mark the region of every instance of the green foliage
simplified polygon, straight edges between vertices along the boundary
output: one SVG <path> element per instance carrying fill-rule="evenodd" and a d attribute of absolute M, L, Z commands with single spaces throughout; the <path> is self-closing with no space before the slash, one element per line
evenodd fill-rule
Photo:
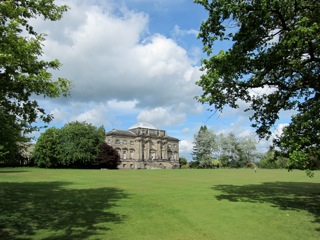
<path fill-rule="evenodd" d="M 6 165 L 13 165 L 11 164 L 15 162 L 16 153 L 18 152 L 18 145 L 15 143 L 21 140 L 20 132 L 21 130 L 19 126 L 15 123 L 14 118 L 13 116 L 9 115 L 5 112 L 1 106 L 0 107 L 0 125 L 1 129 L 0 134 L 0 160 L 1 164 Z"/>
<path fill-rule="evenodd" d="M 221 161 L 218 159 L 214 159 L 213 158 L 212 163 L 213 168 L 218 168 L 222 167 Z"/>
<path fill-rule="evenodd" d="M 213 131 L 208 129 L 207 126 L 201 126 L 198 132 L 199 133 L 194 136 L 194 145 L 192 155 L 193 155 L 193 159 L 197 162 L 202 162 L 201 166 L 206 166 L 208 163 L 208 161 L 211 162 L 211 158 L 213 153 L 216 148 L 216 137 Z"/>
<path fill-rule="evenodd" d="M 196 164 L 197 165 L 191 164 L 189 165 L 198 168 L 205 168 L 228 167 L 235 168 L 246 167 L 248 163 L 257 161 L 261 157 L 256 148 L 256 141 L 252 138 L 249 137 L 241 138 L 236 137 L 234 133 L 229 133 L 226 137 L 221 133 L 218 137 L 212 130 L 208 130 L 206 126 L 201 126 L 201 127 L 197 135 L 195 135 L 194 145 L 193 152 L 193 158 Z"/>
<path fill-rule="evenodd" d="M 224 160 L 225 166 L 230 167 L 236 168 L 241 167 L 240 161 L 241 159 L 241 155 L 240 157 L 241 151 L 239 142 L 234 133 L 229 133 L 225 138 L 222 134 L 221 144 L 223 160 Z"/>
<path fill-rule="evenodd" d="M 189 163 L 188 163 L 185 165 L 180 166 L 180 169 L 189 169 L 190 167 Z"/>
<path fill-rule="evenodd" d="M 102 126 L 98 128 L 90 124 L 83 122 L 73 122 L 67 124 L 60 129 L 52 128 L 47 129 L 39 138 L 36 144 L 33 156 L 34 161 L 37 166 L 44 167 L 91 167 L 96 163 L 100 145 L 105 139 L 105 131 Z"/>
<path fill-rule="evenodd" d="M 20 124 L 19 126 L 15 120 L 15 117 L 11 115 L 6 113 L 0 105 L 0 125 L 1 129 L 0 134 L 0 165 L 7 166 L 17 166 L 21 165 L 21 152 L 24 146 L 18 143 L 22 143 L 29 142 L 30 139 L 26 138 L 27 137 L 22 136 L 22 130 Z"/>
<path fill-rule="evenodd" d="M 33 152 L 33 156 L 34 164 L 39 167 L 59 167 L 61 164 L 59 158 L 59 150 L 58 150 L 60 142 L 61 133 L 60 130 L 54 127 L 52 127 L 48 129 L 43 133 L 42 133 L 38 139 Z"/>
<path fill-rule="evenodd" d="M 258 165 L 260 168 L 275 169 L 283 169 L 287 167 L 288 162 L 288 158 L 286 157 L 278 151 L 271 147 L 262 157 L 260 161 L 259 160 Z"/>
<path fill-rule="evenodd" d="M 19 1 L 9 0 L 0 2 L 0 78 L 1 82 L 0 91 L 0 107 L 2 116 L 5 116 L 11 120 L 6 122 L 0 121 L 0 127 L 6 131 L 10 131 L 14 128 L 14 134 L 16 137 L 16 129 L 19 129 L 20 133 L 30 132 L 36 129 L 32 124 L 39 119 L 47 123 L 53 118 L 50 114 L 46 114 L 44 109 L 34 100 L 32 96 L 37 95 L 54 98 L 62 95 L 66 97 L 69 93 L 70 83 L 67 79 L 59 78 L 53 81 L 51 71 L 59 68 L 60 64 L 58 60 L 47 61 L 41 60 L 42 53 L 42 45 L 45 35 L 36 33 L 33 28 L 28 22 L 32 19 L 41 16 L 45 19 L 53 21 L 59 20 L 67 9 L 67 6 L 59 6 L 55 5 L 53 0 L 45 1 L 40 0 L 28 1 Z M 13 149 L 7 147 L 7 145 L 0 143 L 5 152 L 13 153 Z M 14 145 L 14 140 L 10 145 Z M 5 141 L 10 141 L 10 138 Z"/>
<path fill-rule="evenodd" d="M 183 157 L 181 157 L 180 156 L 179 161 L 180 168 L 185 168 L 184 165 L 185 167 L 188 163 L 187 159 Z"/>
<path fill-rule="evenodd" d="M 91 124 L 78 122 L 73 122 L 67 124 L 60 129 L 59 150 L 59 158 L 62 164 L 66 166 L 82 166 L 89 165 L 96 161 L 97 155 L 99 151 L 99 146 L 105 139 L 105 132 L 103 127 L 97 128 Z"/>
<path fill-rule="evenodd" d="M 189 167 L 193 169 L 197 169 L 200 168 L 199 165 L 199 161 L 193 161 L 189 162 Z"/>
<path fill-rule="evenodd" d="M 99 167 L 103 168 L 112 169 L 117 169 L 120 163 L 120 157 L 118 152 L 113 147 L 109 145 L 105 142 L 104 142 L 100 144 L 97 159 L 99 166 Z"/>
<path fill-rule="evenodd" d="M 199 162 L 199 167 L 201 168 L 208 169 L 213 168 L 212 157 L 208 155 L 204 156 Z"/>
<path fill-rule="evenodd" d="M 289 156 L 289 161 L 288 166 L 289 170 L 296 168 L 297 169 L 304 169 L 308 171 L 307 173 L 313 170 L 320 169 L 320 131 L 319 133 L 320 125 L 320 112 L 319 114 L 320 102 L 314 105 L 316 106 L 309 107 L 304 114 L 296 115 L 292 117 L 292 124 L 284 128 L 282 136 L 277 140 L 275 142 L 276 145 L 281 148 L 284 153 Z"/>
<path fill-rule="evenodd" d="M 200 0 L 194 2 L 202 4 L 209 14 L 208 19 L 201 24 L 199 38 L 203 40 L 204 50 L 210 58 L 202 60 L 202 69 L 205 73 L 197 83 L 203 90 L 203 94 L 196 98 L 202 103 L 207 103 L 221 111 L 227 105 L 233 108 L 239 108 L 239 99 L 249 105 L 247 111 L 253 111 L 251 119 L 259 137 L 268 137 L 271 133 L 270 129 L 279 118 L 279 112 L 283 110 L 294 110 L 298 113 L 292 120 L 287 130 L 288 138 L 281 139 L 290 153 L 301 150 L 308 155 L 309 150 L 318 147 L 320 127 L 319 121 L 320 89 L 319 81 L 320 65 L 320 1 L 308 0 L 277 0 L 273 1 L 265 0 L 258 1 Z M 212 56 L 213 45 L 218 41 L 225 41 L 230 43 L 230 49 Z M 306 169 L 312 168 L 302 163 Z"/>

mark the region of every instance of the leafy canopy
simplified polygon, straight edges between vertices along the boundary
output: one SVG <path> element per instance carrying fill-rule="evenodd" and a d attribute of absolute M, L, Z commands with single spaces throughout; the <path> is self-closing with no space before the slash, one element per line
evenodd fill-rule
<path fill-rule="evenodd" d="M 250 118 L 260 137 L 268 137 L 271 133 L 270 129 L 278 119 L 280 110 L 297 110 L 297 116 L 304 116 L 319 121 L 319 114 L 310 116 L 309 112 L 319 104 L 320 74 L 319 68 L 320 60 L 320 0 L 263 0 L 259 1 L 231 0 L 194 0 L 205 7 L 209 15 L 207 20 L 202 23 L 198 37 L 203 40 L 204 50 L 208 55 L 210 59 L 204 59 L 202 63 L 203 77 L 196 83 L 203 88 L 203 94 L 196 98 L 202 103 L 207 103 L 221 111 L 227 105 L 233 108 L 239 108 L 239 99 L 249 104 L 248 111 L 252 110 L 253 114 Z M 216 41 L 228 41 L 232 46 L 227 50 L 212 56 Z M 315 132 L 319 137 L 319 124 L 315 124 L 316 129 L 304 129 Z M 294 130 L 296 121 L 292 121 L 290 125 Z M 310 137 L 310 145 L 315 144 Z M 260 94 L 253 94 L 259 90 Z"/>
<path fill-rule="evenodd" d="M 41 60 L 42 53 L 42 43 L 45 39 L 45 35 L 37 33 L 29 23 L 29 20 L 33 18 L 42 17 L 46 20 L 54 21 L 59 20 L 67 9 L 65 5 L 61 6 L 55 5 L 53 0 L 38 0 L 28 1 L 22 0 L 18 1 L 14 0 L 0 1 L 0 79 L 1 83 L 0 90 L 0 106 L 2 111 L 14 118 L 14 123 L 20 126 L 21 130 L 25 132 L 34 130 L 32 125 L 38 118 L 48 123 L 52 118 L 51 114 L 46 114 L 45 110 L 40 106 L 36 100 L 33 100 L 33 96 L 36 95 L 53 98 L 57 97 L 61 95 L 65 96 L 69 94 L 70 81 L 60 78 L 53 80 L 49 69 L 58 69 L 61 65 L 58 60 L 47 61 Z"/>
<path fill-rule="evenodd" d="M 105 141 L 105 131 L 103 126 L 98 128 L 88 123 L 82 122 L 72 122 L 65 125 L 60 129 L 52 127 L 43 132 L 38 139 L 33 153 L 33 157 L 35 165 L 41 167 L 94 167 L 98 166 L 97 157 L 100 152 L 100 145 Z"/>

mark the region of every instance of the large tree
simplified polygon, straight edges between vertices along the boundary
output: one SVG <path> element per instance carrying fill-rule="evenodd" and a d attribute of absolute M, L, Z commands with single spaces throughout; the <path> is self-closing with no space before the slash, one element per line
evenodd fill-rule
<path fill-rule="evenodd" d="M 60 129 L 57 129 L 53 127 L 48 129 L 43 133 L 42 133 L 37 141 L 33 154 L 33 158 L 36 165 L 42 167 L 72 167 L 85 168 L 95 167 L 98 165 L 97 158 L 100 151 L 99 146 L 105 141 L 105 131 L 103 126 L 98 128 L 88 123 L 82 122 L 72 122 L 65 125 Z"/>
<path fill-rule="evenodd" d="M 280 110 L 295 110 L 297 114 L 286 130 L 291 132 L 300 129 L 308 140 L 303 143 L 305 149 L 314 146 L 319 136 L 319 114 L 313 115 L 309 112 L 318 111 L 320 95 L 320 0 L 271 0 L 251 1 L 237 0 L 233 1 L 227 0 L 194 0 L 205 7 L 209 15 L 207 20 L 202 23 L 199 35 L 204 45 L 204 50 L 210 58 L 202 60 L 203 77 L 196 83 L 203 88 L 203 94 L 197 98 L 201 103 L 208 103 L 218 110 L 222 110 L 226 105 L 235 108 L 239 108 L 239 100 L 246 102 L 253 113 L 251 119 L 259 137 L 268 137 L 271 133 L 271 127 L 278 121 Z M 212 53 L 217 41 L 227 41 L 231 47 L 226 50 L 214 55 Z M 306 128 L 297 126 L 301 120 L 314 123 L 312 128 Z M 312 137 L 312 133 L 316 134 L 316 138 Z"/>
<path fill-rule="evenodd" d="M 216 142 L 216 137 L 215 133 L 211 130 L 208 129 L 207 126 L 201 126 L 198 132 L 194 137 L 194 145 L 192 154 L 193 156 L 193 160 L 198 163 L 200 167 L 209 168 L 211 167 L 212 163 L 213 154 L 217 147 Z"/>
<path fill-rule="evenodd" d="M 105 138 L 105 131 L 103 126 L 98 128 L 88 123 L 87 122 L 77 122 L 72 122 L 65 125 L 60 129 L 60 135 L 58 151 L 59 151 L 59 158 L 61 162 L 64 166 L 77 167 L 81 167 L 90 166 L 96 162 L 99 151 L 100 144 L 104 142 Z"/>
<path fill-rule="evenodd" d="M 42 46 L 45 39 L 45 34 L 37 33 L 34 28 L 30 25 L 30 19 L 35 18 L 42 17 L 46 20 L 54 21 L 59 20 L 67 9 L 65 5 L 59 6 L 55 4 L 53 0 L 35 0 L 31 1 L 19 0 L 8 0 L 4 1 L 0 1 L 0 76 L 1 83 L 0 88 L 0 108 L 10 119 L 11 124 L 9 126 L 5 124 L 0 126 L 4 131 L 9 131 L 13 127 L 18 128 L 22 133 L 34 130 L 31 124 L 40 119 L 47 123 L 52 119 L 51 115 L 46 113 L 44 109 L 37 102 L 34 97 L 36 95 L 53 98 L 63 95 L 64 96 L 69 95 L 70 81 L 62 78 L 53 79 L 50 69 L 54 70 L 59 68 L 61 64 L 58 60 L 46 61 L 41 58 L 42 54 Z M 0 142 L 0 147 L 6 152 L 5 146 Z"/>
<path fill-rule="evenodd" d="M 221 150 L 220 157 L 220 161 L 223 166 L 237 168 L 250 166 L 250 165 L 258 160 L 260 156 L 256 149 L 256 142 L 253 138 L 247 137 L 237 137 L 234 133 L 230 132 L 227 136 L 221 135 L 220 138 L 220 146 Z"/>

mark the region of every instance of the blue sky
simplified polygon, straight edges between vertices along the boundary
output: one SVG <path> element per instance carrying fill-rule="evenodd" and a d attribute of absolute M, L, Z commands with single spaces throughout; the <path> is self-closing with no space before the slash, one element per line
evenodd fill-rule
<path fill-rule="evenodd" d="M 201 94 L 201 89 L 194 84 L 201 77 L 200 64 L 201 58 L 206 57 L 202 52 L 202 43 L 197 37 L 198 32 L 201 22 L 207 18 L 207 14 L 201 5 L 196 4 L 191 0 L 125 0 L 121 1 L 113 0 L 71 0 L 65 1 L 61 0 L 57 3 L 65 3 L 71 8 L 59 22 L 45 22 L 40 19 L 33 20 L 33 24 L 38 32 L 43 32 L 47 34 L 46 40 L 43 47 L 44 53 L 43 58 L 47 60 L 59 59 L 63 65 L 59 71 L 53 72 L 54 77 L 64 77 L 73 81 L 74 86 L 71 91 L 71 96 L 67 98 L 49 99 L 38 99 L 41 105 L 55 117 L 50 126 L 60 127 L 71 121 L 85 121 L 98 126 L 104 125 L 106 131 L 116 129 L 127 129 L 139 121 L 148 122 L 160 129 L 167 130 L 169 135 L 180 139 L 180 156 L 185 157 L 191 160 L 192 144 L 194 135 L 199 129 L 201 125 L 206 125 L 217 133 L 225 133 L 232 132 L 241 137 L 254 137 L 254 129 L 250 128 L 249 113 L 242 112 L 247 104 L 240 103 L 241 108 L 236 110 L 228 108 L 222 113 L 213 113 L 206 110 L 209 106 L 202 106 L 193 97 Z M 274 129 L 275 133 L 290 120 L 290 113 L 284 113 Z M 264 140 L 257 143 L 258 150 L 263 152 L 268 148 L 269 142 Z M 228 43 L 218 43 L 213 52 L 217 52 L 228 47 Z"/>

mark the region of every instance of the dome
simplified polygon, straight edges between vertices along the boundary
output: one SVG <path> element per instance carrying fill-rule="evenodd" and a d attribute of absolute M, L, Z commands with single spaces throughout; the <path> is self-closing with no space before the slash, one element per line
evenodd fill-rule
<path fill-rule="evenodd" d="M 141 128 L 152 129 L 156 130 L 157 128 L 151 124 L 143 122 L 138 122 L 138 123 L 130 127 L 129 130 L 132 129 Z"/>

